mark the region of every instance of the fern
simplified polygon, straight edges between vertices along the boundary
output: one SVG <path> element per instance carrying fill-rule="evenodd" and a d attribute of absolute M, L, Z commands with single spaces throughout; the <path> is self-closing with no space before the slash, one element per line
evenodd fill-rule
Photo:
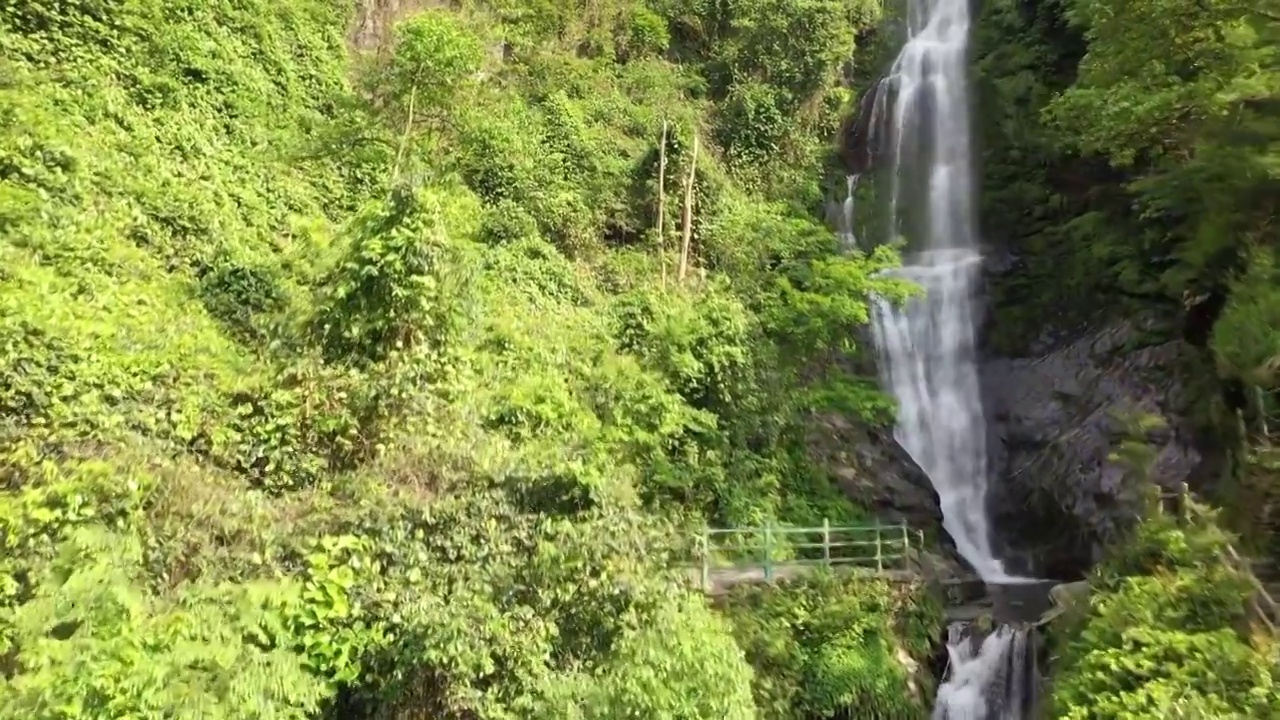
<path fill-rule="evenodd" d="M 141 545 L 135 537 L 112 534 L 94 526 L 72 532 L 25 602 L 6 612 L 14 630 L 17 673 L 0 685 L 0 716 L 39 719 L 113 720 L 122 717 L 190 717 L 265 720 L 303 720 L 316 711 L 332 689 L 304 669 L 303 658 L 288 649 L 252 642 L 250 632 L 271 610 L 259 586 L 251 595 L 245 587 L 190 585 L 162 597 L 142 589 Z M 282 583 L 270 591 L 275 598 L 296 590 Z"/>

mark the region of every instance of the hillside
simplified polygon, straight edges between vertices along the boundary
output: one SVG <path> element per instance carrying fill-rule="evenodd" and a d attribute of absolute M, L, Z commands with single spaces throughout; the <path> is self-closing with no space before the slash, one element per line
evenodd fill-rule
<path fill-rule="evenodd" d="M 987 412 L 996 418 L 1007 471 L 992 499 L 1004 533 L 1044 564 L 1086 573 L 1095 593 L 1082 616 L 1050 631 L 1053 640 L 1048 716 L 1067 718 L 1264 718 L 1279 714 L 1275 637 L 1243 602 L 1255 595 L 1249 575 L 1267 576 L 1280 554 L 1276 419 L 1280 410 L 1280 287 L 1275 270 L 1280 189 L 1280 10 L 1275 3 L 1061 0 L 1030 3 L 996 0 L 984 4 L 974 43 L 983 167 L 983 225 L 994 254 L 1003 255 L 1004 267 L 991 271 Z M 1183 485 L 1220 511 L 1180 523 L 1151 515 L 1153 485 L 1170 492 Z M 1243 568 L 1223 561 L 1228 542 L 1253 562 Z"/>
<path fill-rule="evenodd" d="M 867 100 L 901 40 L 900 7 L 863 0 L 72 0 L 0 6 L 0 717 L 26 720 L 247 719 L 916 720 L 929 714 L 942 618 L 926 588 L 827 577 L 737 590 L 714 607 L 688 579 L 698 529 L 907 520 L 935 541 L 938 498 L 889 436 L 895 404 L 877 388 L 865 339 L 870 297 L 906 298 L 914 288 L 880 272 L 898 265 L 895 248 L 850 252 L 821 218 L 854 188 L 860 237 L 884 237 Z M 993 534 L 1028 575 L 1090 581 L 1092 598 L 1048 627 L 1046 716 L 1071 719 L 1270 718 L 1280 712 L 1277 641 L 1248 610 L 1252 579 L 1280 566 L 1280 315 L 1276 231 L 1280 175 L 1280 10 L 1273 1 L 988 0 L 975 21 L 973 51 L 988 316 L 979 361 L 991 445 Z M 1156 515 L 1154 494 L 1186 484 L 1208 506 L 1190 519 Z M 1251 568 L 1222 562 L 1228 543 L 1256 561 Z"/>
<path fill-rule="evenodd" d="M 867 321 L 869 293 L 898 296 L 908 289 L 874 274 L 897 261 L 891 251 L 846 255 L 818 220 L 835 129 L 855 100 L 840 80 L 856 36 L 880 18 L 874 2 L 469 2 L 447 11 L 419 3 L 252 0 L 94 0 L 13 5 L 0 12 L 0 717 L 28 718 L 583 717 L 748 718 L 881 706 L 884 717 L 912 717 L 925 699 L 906 697 L 900 646 L 925 655 L 938 623 L 905 621 L 924 598 L 878 586 L 815 585 L 833 615 L 787 641 L 788 624 L 756 626 L 751 610 L 719 615 L 682 578 L 694 527 L 863 519 L 867 515 L 806 452 L 807 417 L 823 411 L 882 426 L 892 407 L 868 379 L 843 374 L 833 360 L 856 354 L 847 329 Z M 784 662 L 769 648 L 798 643 Z"/>

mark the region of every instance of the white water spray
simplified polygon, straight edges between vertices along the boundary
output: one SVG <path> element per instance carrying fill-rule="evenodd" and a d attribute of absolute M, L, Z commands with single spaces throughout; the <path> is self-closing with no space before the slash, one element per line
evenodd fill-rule
<path fill-rule="evenodd" d="M 857 240 L 854 229 L 855 207 L 855 192 L 858 184 L 859 176 L 855 174 L 846 177 L 846 195 L 835 216 L 837 234 L 842 248 L 849 250 L 857 247 Z"/>
<path fill-rule="evenodd" d="M 921 286 L 925 293 L 898 307 L 878 302 L 874 320 L 883 378 L 899 402 L 898 439 L 930 478 L 940 498 L 946 527 L 960 553 L 986 581 L 1006 580 L 1008 576 L 992 550 L 986 500 L 988 474 L 986 436 L 975 359 L 975 310 L 973 296 L 980 265 L 974 220 L 967 80 L 967 48 L 970 23 L 968 0 L 908 0 L 908 39 L 887 77 L 880 86 L 872 123 L 873 134 L 887 129 L 892 152 L 890 205 L 892 241 L 905 231 L 919 248 L 898 273 Z"/>
<path fill-rule="evenodd" d="M 981 262 L 976 236 L 967 75 L 971 0 L 908 0 L 908 37 L 887 78 L 880 84 L 870 120 L 871 153 L 884 141 L 890 175 L 888 242 L 905 235 L 913 249 L 899 275 L 920 284 L 924 292 L 898 308 L 882 301 L 875 306 L 874 327 L 884 384 L 894 393 L 900 407 L 895 437 L 927 474 L 940 498 L 945 526 L 959 552 L 988 583 L 1013 581 L 993 551 L 986 502 L 989 469 L 985 428 L 975 355 L 976 311 L 974 295 Z M 1026 666 L 1028 630 L 1004 626 L 989 634 L 976 649 L 963 624 L 949 628 L 948 649 L 950 660 L 947 679 L 939 689 L 933 720 L 1021 720 L 1025 711 L 1024 694 L 1035 678 L 1010 676 Z"/>
<path fill-rule="evenodd" d="M 931 720 L 1008 720 L 1022 718 L 1033 698 L 1028 694 L 1034 690 L 1034 652 L 1030 646 L 1030 630 L 1003 625 L 976 644 L 975 638 L 966 636 L 963 626 L 955 625 L 949 628 L 948 649 L 951 672 L 947 682 L 940 686 Z"/>
<path fill-rule="evenodd" d="M 974 351 L 973 303 L 972 292 L 979 259 L 971 250 L 932 250 L 918 254 L 915 265 L 902 268 L 898 273 L 922 287 L 925 292 L 899 308 L 880 301 L 874 319 L 883 377 L 900 403 L 895 436 L 930 478 L 939 496 L 946 528 L 959 552 L 986 581 L 1005 581 L 1009 579 L 991 547 L 989 523 L 986 510 L 987 464 L 986 440 Z"/>

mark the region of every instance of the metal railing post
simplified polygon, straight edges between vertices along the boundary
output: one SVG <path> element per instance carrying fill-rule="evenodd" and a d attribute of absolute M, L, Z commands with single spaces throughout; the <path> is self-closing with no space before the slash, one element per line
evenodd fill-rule
<path fill-rule="evenodd" d="M 701 585 L 704 593 L 709 592 L 709 545 L 710 529 L 704 529 L 700 537 L 701 573 Z"/>
<path fill-rule="evenodd" d="M 766 524 L 764 528 L 765 537 L 764 538 L 764 575 L 766 580 L 770 580 L 773 576 L 771 559 L 773 540 L 771 524 Z"/>
<path fill-rule="evenodd" d="M 829 519 L 824 518 L 823 523 L 823 556 L 824 564 L 829 566 L 831 562 L 830 531 L 830 524 Z"/>
<path fill-rule="evenodd" d="M 900 561 L 901 565 L 904 570 L 909 568 L 909 548 L 910 550 L 909 529 L 907 525 L 904 521 L 900 523 L 902 531 L 902 538 L 903 544 Z"/>
<path fill-rule="evenodd" d="M 883 572 L 882 536 L 881 526 L 877 523 L 875 527 L 876 539 L 875 538 L 876 558 L 877 572 Z"/>

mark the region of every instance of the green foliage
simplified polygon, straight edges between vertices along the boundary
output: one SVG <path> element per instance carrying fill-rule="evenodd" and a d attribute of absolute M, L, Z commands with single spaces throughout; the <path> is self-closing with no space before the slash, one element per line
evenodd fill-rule
<path fill-rule="evenodd" d="M 141 508 L 145 495 L 155 482 L 155 477 L 121 458 L 101 459 L 75 459 L 60 463 L 51 461 L 31 462 L 28 448 L 18 448 L 3 466 L 4 483 L 10 488 L 0 503 L 0 547 L 5 550 L 0 562 L 0 601 L 6 607 L 23 597 L 29 590 L 25 579 L 40 572 L 41 566 L 55 558 L 59 543 L 78 526 L 93 522 L 115 530 L 125 528 Z M 6 647 L 11 640 L 6 633 L 10 628 L 8 621 L 0 621 L 0 648 Z M 27 471 L 21 475 L 15 472 L 19 467 Z"/>
<path fill-rule="evenodd" d="M 1120 544 L 1094 573 L 1090 613 L 1054 631 L 1062 651 L 1054 665 L 1053 718 L 1113 718 L 1208 717 L 1239 718 L 1269 717 L 1280 711 L 1280 681 L 1264 650 L 1255 649 L 1240 632 L 1246 621 L 1246 605 L 1254 589 L 1249 578 L 1222 562 L 1220 555 L 1227 541 L 1215 525 L 1181 526 L 1172 518 L 1160 515 L 1139 525 L 1133 544 Z"/>
<path fill-rule="evenodd" d="M 896 409 L 873 380 L 830 371 L 834 368 L 833 358 L 853 355 L 861 351 L 848 328 L 865 326 L 869 322 L 871 308 L 866 298 L 875 296 L 892 303 L 904 302 L 915 290 L 910 283 L 883 273 L 899 263 L 898 253 L 888 246 L 880 246 L 869 255 L 860 254 L 793 259 L 783 263 L 773 278 L 773 285 L 761 300 L 761 313 L 769 333 L 788 357 L 804 359 L 793 370 L 808 378 L 803 391 L 796 396 L 798 406 L 808 411 L 834 411 L 857 417 L 868 423 L 891 423 Z"/>
<path fill-rule="evenodd" d="M 327 2 L 128 2 L 17 5 L 0 10 L 0 642 L 0 705 L 6 716 L 65 718 L 200 715 L 211 718 L 389 717 L 399 713 L 481 720 L 550 717 L 756 718 L 752 671 L 729 626 L 675 571 L 688 557 L 688 530 L 712 518 L 739 523 L 859 515 L 804 452 L 803 415 L 826 396 L 869 418 L 888 407 L 865 381 L 834 370 L 852 325 L 866 321 L 868 295 L 902 290 L 876 275 L 895 261 L 889 253 L 845 257 L 798 201 L 811 201 L 839 98 L 831 89 L 856 27 L 875 17 L 870 4 L 829 0 L 698 5 L 716 42 L 691 37 L 686 10 L 655 2 L 469 2 L 462 12 L 424 11 L 401 20 L 379 55 L 351 64 L 342 42 L 348 6 Z M 873 624 L 843 637 L 860 604 L 813 631 L 840 640 L 808 670 L 827 689 L 810 704 L 845 702 L 851 690 L 879 699 L 906 677 L 874 654 L 879 680 L 868 686 L 856 648 L 895 648 L 898 625 Z M 695 176 L 690 278 L 673 278 L 681 181 L 690 174 L 695 133 L 701 145 Z M 658 156 L 666 157 L 666 243 L 655 243 Z M 864 606 L 887 617 L 888 598 Z"/>
<path fill-rule="evenodd" d="M 1105 155 L 1114 166 L 1139 169 L 1131 185 L 1140 218 L 1152 224 L 1135 249 L 1141 254 L 1123 256 L 1122 263 L 1144 262 L 1150 266 L 1141 276 L 1158 276 L 1158 289 L 1175 297 L 1186 291 L 1204 291 L 1239 269 L 1248 243 L 1261 235 L 1258 223 L 1275 209 L 1271 201 L 1262 199 L 1280 180 L 1266 145 L 1279 129 L 1261 114 L 1275 91 L 1274 48 L 1260 29 L 1266 20 L 1241 3 L 1219 2 L 1188 6 L 1157 2 L 1131 3 L 1119 14 L 1087 1 L 1072 4 L 1068 19 L 1082 26 L 1090 47 L 1075 85 L 1045 109 L 1055 124 L 1070 129 L 1072 141 L 1084 152 Z"/>
<path fill-rule="evenodd" d="M 143 589 L 141 550 L 136 538 L 86 528 L 76 531 L 38 578 L 27 602 L 0 617 L 14 629 L 10 643 L 17 659 L 13 675 L 0 685 L 0 709 L 6 716 L 38 719 L 111 718 L 138 716 L 209 716 L 281 720 L 310 718 L 331 691 L 323 681 L 305 670 L 300 656 L 274 643 L 281 635 L 276 605 L 297 590 L 281 584 L 186 586 L 172 597 L 159 597 Z"/>
<path fill-rule="evenodd" d="M 419 113 L 445 112 L 459 96 L 464 87 L 481 68 L 484 56 L 481 40 L 452 14 L 443 12 L 427 12 L 396 25 L 395 50 L 385 71 L 385 89 L 394 100 L 407 106 L 411 97 L 418 103 Z"/>
<path fill-rule="evenodd" d="M 443 356 L 457 344 L 467 317 L 467 292 L 470 279 L 457 249 L 471 231 L 478 209 L 464 194 L 461 198 L 431 191 L 396 190 L 388 202 L 378 203 L 353 221 L 349 253 L 321 283 L 326 296 L 317 308 L 314 320 L 318 342 L 331 362 L 382 363 L 397 354 Z"/>
<path fill-rule="evenodd" d="M 925 588 L 818 575 L 802 582 L 790 582 L 775 588 L 751 588 L 735 591 L 727 605 L 739 642 L 756 671 L 754 693 L 762 715 L 773 718 L 829 717 L 844 710 L 856 710 L 862 718 L 916 718 L 926 714 L 932 691 L 928 676 L 916 672 L 927 661 L 942 626 L 941 609 Z"/>
<path fill-rule="evenodd" d="M 1186 133 L 1200 130 L 1194 122 L 1209 120 L 1216 114 L 1212 106 L 1225 100 L 1231 103 L 1252 95 L 1256 86 L 1256 63 L 1261 54 L 1258 35 L 1246 6 L 1228 1 L 1189 6 L 1153 0 L 1128 4 L 1122 13 L 1094 0 L 1079 0 L 1070 4 L 1066 19 L 1084 27 L 1090 51 L 1082 61 L 1075 86 L 1048 110 L 1063 122 L 1073 122 L 1083 150 L 1106 153 L 1116 165 L 1131 165 L 1141 153 L 1160 155 Z M 1157 47 L 1163 51 L 1154 57 L 1148 52 Z"/>
<path fill-rule="evenodd" d="M 1253 386 L 1273 391 L 1280 387 L 1280 287 L 1273 253 L 1258 250 L 1251 258 L 1247 270 L 1233 285 L 1227 306 L 1213 328 L 1212 344 L 1224 375 L 1243 378 Z"/>
<path fill-rule="evenodd" d="M 669 19 L 679 46 L 675 53 L 698 64 L 712 98 L 718 102 L 714 128 L 717 140 L 738 173 L 787 194 L 807 192 L 819 175 L 815 173 L 807 177 L 794 171 L 812 165 L 825 151 L 822 139 L 833 134 L 844 110 L 838 71 L 853 49 L 858 29 L 872 26 L 880 18 L 881 4 L 862 0 L 735 0 L 731 2 L 655 0 L 652 4 Z"/>
<path fill-rule="evenodd" d="M 865 298 L 873 295 L 894 303 L 902 302 L 911 294 L 913 285 L 903 280 L 878 275 L 898 264 L 898 255 L 888 246 L 879 246 L 868 258 L 857 255 L 825 258 L 816 261 L 788 263 L 778 274 L 776 296 L 769 298 L 765 313 L 771 327 L 790 350 L 809 355 L 830 351 L 852 352 L 855 348 L 852 337 L 841 328 L 864 326 L 870 320 L 870 308 Z"/>
<path fill-rule="evenodd" d="M 983 61 L 986 92 L 1013 105 L 991 130 L 1000 162 L 988 164 L 989 181 L 1012 189 L 989 197 L 993 224 L 1006 227 L 994 214 L 1009 217 L 1010 192 L 1020 194 L 1018 214 L 1033 221 L 1009 232 L 1022 234 L 1028 268 L 1003 305 L 1033 307 L 1020 322 L 1033 323 L 1051 297 L 1135 296 L 1166 305 L 1201 302 L 1205 293 L 1223 292 L 1243 270 L 1254 245 L 1265 244 L 1267 218 L 1274 214 L 1277 182 L 1274 142 L 1280 129 L 1272 119 L 1280 67 L 1276 67 L 1274 17 L 1266 7 L 1228 1 L 1186 5 L 1158 0 L 1130 3 L 1119 9 L 1091 0 L 1052 2 L 1030 14 L 1000 2 L 989 9 L 991 46 Z M 1010 181 L 1025 168 L 1036 168 L 1033 183 Z M 1074 307 L 1075 320 L 1090 308 Z"/>
<path fill-rule="evenodd" d="M 695 297 L 661 292 L 634 292 L 620 297 L 615 312 L 618 324 L 617 336 L 622 350 L 633 353 L 667 377 L 675 390 L 693 407 L 729 416 L 750 395 L 755 360 L 753 348 L 760 338 L 756 320 L 737 298 L 725 291 L 712 289 Z"/>
<path fill-rule="evenodd" d="M 750 720 L 757 716 L 751 688 L 752 670 L 743 660 L 742 651 L 734 642 L 727 622 L 707 607 L 704 600 L 691 598 L 681 604 L 667 607 L 649 624 L 623 640 L 607 667 L 595 678 L 569 678 L 567 691 L 557 716 L 601 720 L 626 717 L 721 720 Z"/>
<path fill-rule="evenodd" d="M 367 625 L 367 609 L 353 601 L 356 582 L 364 575 L 378 571 L 379 567 L 371 557 L 373 543 L 369 538 L 351 535 L 340 535 L 308 539 L 299 600 L 291 607 L 286 607 L 286 619 L 299 650 L 307 660 L 308 668 L 321 677 L 329 678 L 336 683 L 348 683 L 359 679 L 361 669 L 359 663 L 367 648 L 385 640 L 380 624 Z"/>
<path fill-rule="evenodd" d="M 1176 372 L 1192 399 L 1194 422 L 1215 447 L 1227 448 L 1227 482 L 1216 483 L 1216 498 L 1250 545 L 1267 544 L 1274 503 L 1269 498 L 1270 477 L 1249 462 L 1255 448 L 1271 446 L 1265 408 L 1274 407 L 1280 302 L 1274 291 L 1276 197 L 1280 197 L 1280 53 L 1279 9 L 1275 2 L 1137 0 L 1118 4 L 1101 0 L 1054 0 L 1034 5 L 1000 0 L 985 5 L 977 39 L 984 129 L 984 224 L 988 237 L 1007 238 L 1018 266 L 995 283 L 993 340 L 1006 352 L 1023 353 L 1066 332 L 1139 313 L 1159 316 L 1192 347 Z M 1245 432 L 1237 428 L 1236 399 L 1243 388 Z"/>
<path fill-rule="evenodd" d="M 366 646 L 364 693 L 393 707 L 410 707 L 449 716 L 475 714 L 481 717 L 599 716 L 645 695 L 657 717 L 743 716 L 749 709 L 749 671 L 721 621 L 670 577 L 662 564 L 671 548 L 672 530 L 634 513 L 588 513 L 571 521 L 528 515 L 512 503 L 530 478 L 527 472 L 497 481 L 512 488 L 438 502 L 429 518 L 416 508 L 394 501 L 395 511 L 357 520 L 356 528 L 377 548 L 371 562 L 345 563 L 355 574 L 349 612 L 320 623 L 331 643 L 352 628 L 363 630 L 357 637 L 370 638 L 369 627 L 386 639 Z M 344 555 L 324 551 L 328 563 Z"/>

